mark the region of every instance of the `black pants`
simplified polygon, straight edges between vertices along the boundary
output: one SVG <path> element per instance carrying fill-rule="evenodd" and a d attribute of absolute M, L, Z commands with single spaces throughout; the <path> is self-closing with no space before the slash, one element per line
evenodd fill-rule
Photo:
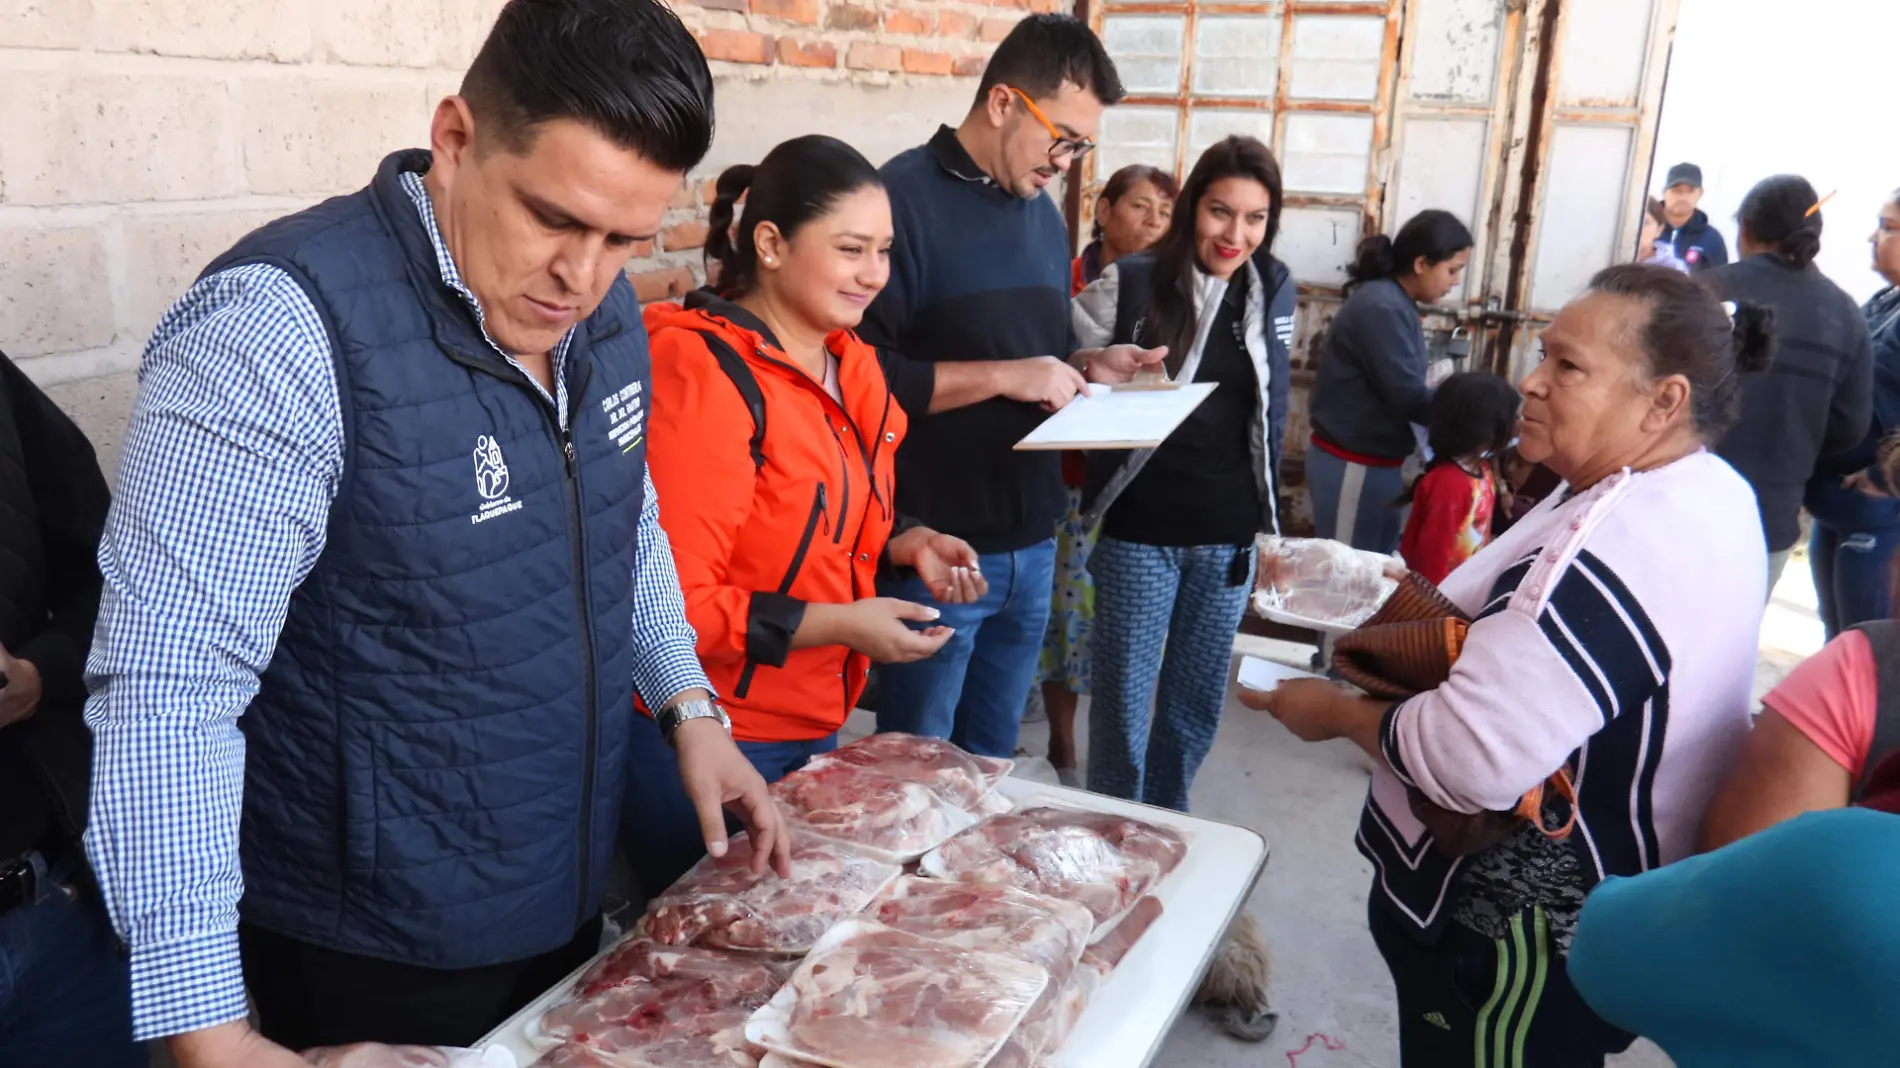
<path fill-rule="evenodd" d="M 1419 940 L 1410 924 L 1397 917 L 1375 884 L 1369 911 L 1369 927 L 1397 987 L 1402 1068 L 1603 1068 L 1607 1055 L 1627 1049 L 1634 1037 L 1607 1024 L 1584 1003 L 1568 979 L 1564 958 L 1557 950 L 1541 909 L 1528 910 L 1513 918 L 1508 938 L 1494 940 L 1451 922 L 1435 946 Z"/>
<path fill-rule="evenodd" d="M 240 946 L 246 980 L 264 1036 L 293 1050 L 366 1041 L 402 1044 L 469 1046 L 593 956 L 599 948 L 603 920 L 596 915 L 565 946 L 530 959 L 459 970 L 436 969 L 325 949 L 250 925 L 240 926 Z"/>

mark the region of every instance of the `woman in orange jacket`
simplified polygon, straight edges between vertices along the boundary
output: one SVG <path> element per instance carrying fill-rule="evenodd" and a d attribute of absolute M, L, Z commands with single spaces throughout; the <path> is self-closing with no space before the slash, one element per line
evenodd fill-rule
<path fill-rule="evenodd" d="M 972 602 L 987 589 L 969 544 L 899 519 L 892 508 L 895 456 L 912 414 L 923 414 L 950 378 L 959 402 L 972 384 L 870 347 L 852 329 L 888 279 L 893 227 L 889 203 L 876 171 L 856 150 L 832 137 L 806 136 L 780 144 L 758 167 L 734 167 L 721 177 L 710 221 L 709 255 L 720 263 L 721 297 L 696 292 L 685 305 L 657 304 L 645 309 L 653 361 L 649 463 L 701 659 L 730 716 L 734 738 L 769 783 L 835 746 L 837 732 L 861 694 L 871 662 L 907 662 L 930 656 L 951 637 L 932 607 L 875 596 L 879 566 L 915 569 L 944 603 Z M 701 831 L 657 727 L 644 716 L 636 727 L 622 833 L 643 889 L 651 895 L 668 885 L 703 852 Z M 730 228 L 735 199 L 747 197 L 737 233 Z"/>

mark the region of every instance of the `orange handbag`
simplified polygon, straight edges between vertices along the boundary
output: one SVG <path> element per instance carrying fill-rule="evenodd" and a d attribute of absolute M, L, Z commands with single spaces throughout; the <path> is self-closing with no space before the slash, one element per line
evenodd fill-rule
<path fill-rule="evenodd" d="M 1471 621 L 1434 586 L 1415 573 L 1408 573 L 1392 596 L 1365 624 L 1335 641 L 1334 664 L 1341 678 L 1380 698 L 1402 700 L 1444 684 L 1463 647 Z M 1576 792 L 1567 766 L 1527 792 L 1509 812 L 1458 813 L 1433 803 L 1415 788 L 1407 788 L 1411 812 L 1433 835 L 1435 847 L 1449 856 L 1463 857 L 1487 850 L 1513 837 L 1526 821 L 1554 840 L 1565 840 L 1575 828 Z M 1545 821 L 1545 801 L 1553 794 L 1567 812 L 1561 824 L 1553 827 Z"/>

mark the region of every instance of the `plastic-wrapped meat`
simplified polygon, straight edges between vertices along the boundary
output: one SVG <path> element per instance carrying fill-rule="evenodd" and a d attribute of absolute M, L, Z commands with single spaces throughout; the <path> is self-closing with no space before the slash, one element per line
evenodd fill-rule
<path fill-rule="evenodd" d="M 1008 887 L 905 877 L 890 886 L 868 910 L 865 918 L 889 927 L 966 949 L 1001 954 L 1043 966 L 1051 973 L 1052 986 L 1067 982 L 1087 944 L 1095 922 L 1087 910 L 1071 902 L 1033 895 Z"/>
<path fill-rule="evenodd" d="M 1400 566 L 1393 558 L 1358 550 L 1337 541 L 1266 536 L 1260 538 L 1254 602 L 1257 610 L 1279 610 L 1298 617 L 1341 628 L 1355 627 L 1372 616 L 1397 587 L 1397 580 L 1389 573 Z"/>
<path fill-rule="evenodd" d="M 900 874 L 900 868 L 840 844 L 800 834 L 793 843 L 789 880 L 768 870 L 763 876 L 751 873 L 749 838 L 735 835 L 726 858 L 704 858 L 651 904 L 640 931 L 655 941 L 672 946 L 692 945 L 790 955 L 803 954 L 831 925 L 862 910 L 884 886 Z"/>
<path fill-rule="evenodd" d="M 538 1023 L 539 1038 L 567 1043 L 561 1060 L 576 1068 L 590 1064 L 589 1055 L 620 1068 L 752 1068 L 757 1055 L 744 1040 L 744 1024 L 750 1013 L 765 1003 L 783 982 L 788 969 L 754 957 L 695 948 L 669 948 L 643 938 L 622 944 L 577 980 L 573 999 L 546 1012 Z"/>
<path fill-rule="evenodd" d="M 874 734 L 816 759 L 811 764 L 819 767 L 834 763 L 847 763 L 894 778 L 924 786 L 946 802 L 968 811 L 974 810 L 982 797 L 1014 766 L 1012 761 L 976 757 L 941 739 L 894 732 Z"/>
<path fill-rule="evenodd" d="M 1030 1068 L 1044 1064 L 1065 1045 L 1099 986 L 1100 979 L 1092 970 L 1080 968 L 1063 987 L 1049 987 L 986 1068 Z"/>
<path fill-rule="evenodd" d="M 885 859 L 908 863 L 976 821 L 968 811 L 947 802 L 927 787 L 844 762 L 830 762 L 808 766 L 774 784 L 770 790 L 794 826 L 823 837 L 864 848 Z"/>
<path fill-rule="evenodd" d="M 1162 901 L 1151 895 L 1140 898 L 1112 930 L 1085 950 L 1082 962 L 1083 966 L 1105 978 L 1118 966 L 1127 954 L 1164 911 Z"/>
<path fill-rule="evenodd" d="M 974 952 L 863 921 L 849 921 L 830 932 L 799 966 L 789 983 L 750 1021 L 747 1037 L 791 1058 L 834 1068 L 977 1068 L 986 1064 L 1047 987 L 1049 974 L 1042 967 L 994 954 Z"/>
<path fill-rule="evenodd" d="M 1040 806 L 993 817 L 956 836 L 924 860 L 926 874 L 960 881 L 1009 885 L 1037 894 L 1075 902 L 1090 910 L 1100 928 L 1113 922 L 1179 864 L 1187 849 L 1185 840 L 1175 831 L 1124 816 Z"/>

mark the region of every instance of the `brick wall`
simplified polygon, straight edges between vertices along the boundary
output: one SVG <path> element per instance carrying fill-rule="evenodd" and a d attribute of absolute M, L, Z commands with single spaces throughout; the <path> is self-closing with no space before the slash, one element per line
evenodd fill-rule
<path fill-rule="evenodd" d="M 152 325 L 210 258 L 262 222 L 364 184 L 379 159 L 393 148 L 425 144 L 432 107 L 455 88 L 503 0 L 0 0 L 0 345 L 77 416 L 112 466 L 134 387 L 131 372 Z M 786 136 L 818 131 L 846 138 L 878 163 L 964 114 L 986 53 L 1019 17 L 1062 0 L 680 0 L 680 14 L 700 38 L 717 76 L 718 133 L 712 153 L 676 202 L 660 241 L 630 268 L 643 298 L 673 296 L 698 283 L 707 179 L 729 163 L 753 161 Z"/>

